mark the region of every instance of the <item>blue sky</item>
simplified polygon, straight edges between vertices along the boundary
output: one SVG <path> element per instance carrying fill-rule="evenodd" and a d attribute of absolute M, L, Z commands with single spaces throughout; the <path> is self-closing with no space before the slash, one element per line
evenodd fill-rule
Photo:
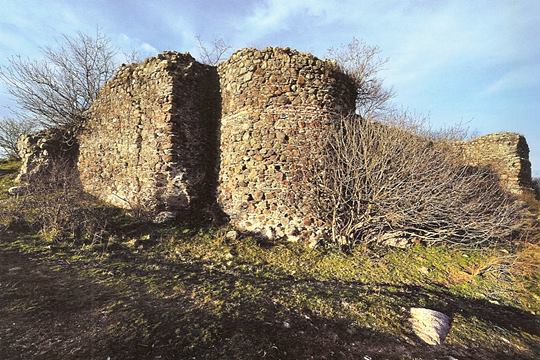
<path fill-rule="evenodd" d="M 207 40 L 223 37 L 235 48 L 247 47 L 288 46 L 324 57 L 327 48 L 349 42 L 354 36 L 380 48 L 383 56 L 390 58 L 382 74 L 386 84 L 396 91 L 395 103 L 414 112 L 429 115 L 431 123 L 436 127 L 466 122 L 471 129 L 481 134 L 500 131 L 520 132 L 528 138 L 534 174 L 540 177 L 540 40 L 540 1 L 470 0 L 454 1 L 421 0 L 411 1 L 385 0 L 373 1 L 351 0 L 279 0 L 257 1 L 226 0 L 208 1 L 101 1 L 44 1 L 0 0 L 0 66 L 5 64 L 8 56 L 16 54 L 37 58 L 40 46 L 53 44 L 59 34 L 80 31 L 92 33 L 98 25 L 119 48 L 137 50 L 145 57 L 163 50 L 176 50 L 197 53 L 196 34 Z M 7 115 L 10 100 L 0 87 L 0 115 Z"/>

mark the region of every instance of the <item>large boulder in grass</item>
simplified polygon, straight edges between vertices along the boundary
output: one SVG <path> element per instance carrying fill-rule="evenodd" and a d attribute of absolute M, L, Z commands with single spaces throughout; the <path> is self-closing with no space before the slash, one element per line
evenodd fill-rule
<path fill-rule="evenodd" d="M 411 316 L 410 320 L 414 333 L 424 342 L 430 345 L 441 345 L 444 341 L 450 329 L 450 318 L 443 313 L 434 310 L 423 308 L 411 308 L 410 312 Z"/>
<path fill-rule="evenodd" d="M 25 183 L 30 184 L 37 181 L 44 181 L 54 168 L 65 168 L 73 165 L 76 159 L 78 146 L 72 133 L 66 130 L 60 129 L 48 129 L 32 134 L 24 134 L 19 137 L 17 144 L 18 153 L 21 159 L 21 166 L 16 181 L 20 183 Z"/>

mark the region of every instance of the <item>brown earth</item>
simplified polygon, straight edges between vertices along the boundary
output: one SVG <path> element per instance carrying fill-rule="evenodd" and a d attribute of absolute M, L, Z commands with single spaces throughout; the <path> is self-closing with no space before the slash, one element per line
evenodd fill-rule
<path fill-rule="evenodd" d="M 273 294 L 298 286 L 305 286 L 314 292 L 342 292 L 344 300 L 351 296 L 366 296 L 378 290 L 382 297 L 390 296 L 413 302 L 419 297 L 446 297 L 444 293 L 413 286 L 332 282 L 278 275 L 271 281 L 240 270 L 227 270 L 206 261 L 183 257 L 182 261 L 171 262 L 163 258 L 122 252 L 106 259 L 79 258 L 62 249 L 30 249 L 5 241 L 0 241 L 0 353 L 2 359 L 297 359 L 505 359 L 535 358 L 526 353 L 506 352 L 481 346 L 471 348 L 455 345 L 432 347 L 368 328 L 353 325 L 346 319 L 320 317 L 310 312 L 287 309 L 272 300 Z M 453 298 L 447 310 L 471 313 L 501 328 L 539 335 L 537 320 L 532 315 L 511 307 L 493 304 L 486 301 Z M 262 292 L 260 297 L 253 299 L 235 293 L 235 285 L 243 281 Z M 203 284 L 219 284 L 220 292 L 214 292 L 210 298 L 200 291 Z M 537 349 L 538 344 L 528 344 Z"/>

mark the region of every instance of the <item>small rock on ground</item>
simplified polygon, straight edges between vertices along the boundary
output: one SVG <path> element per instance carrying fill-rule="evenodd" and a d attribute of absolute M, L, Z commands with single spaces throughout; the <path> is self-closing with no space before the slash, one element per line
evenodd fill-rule
<path fill-rule="evenodd" d="M 154 217 L 153 222 L 156 224 L 163 224 L 172 221 L 176 218 L 177 214 L 175 212 L 167 211 L 163 211 L 159 213 Z"/>
<path fill-rule="evenodd" d="M 228 231 L 225 236 L 227 240 L 235 240 L 237 239 L 239 235 L 237 231 L 233 230 L 229 231 Z"/>
<path fill-rule="evenodd" d="M 407 234 L 403 232 L 392 232 L 384 234 L 378 238 L 378 242 L 383 245 L 398 248 L 406 249 L 412 247 L 412 242 Z"/>
<path fill-rule="evenodd" d="M 8 189 L 8 194 L 12 196 L 23 195 L 26 191 L 26 187 L 22 186 L 13 186 Z"/>

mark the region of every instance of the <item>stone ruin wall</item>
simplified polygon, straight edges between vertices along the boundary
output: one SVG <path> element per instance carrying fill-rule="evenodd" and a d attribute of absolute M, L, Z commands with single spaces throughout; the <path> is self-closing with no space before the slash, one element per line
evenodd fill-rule
<path fill-rule="evenodd" d="M 82 183 L 86 191 L 107 202 L 125 208 L 143 207 L 153 212 L 193 207 L 197 199 L 217 197 L 220 206 L 236 226 L 243 230 L 262 232 L 269 236 L 297 236 L 315 229 L 316 225 L 308 213 L 300 191 L 291 191 L 298 183 L 299 165 L 304 158 L 316 156 L 319 139 L 333 114 L 354 111 L 355 91 L 352 82 L 339 71 L 334 63 L 320 60 L 311 55 L 288 49 L 267 48 L 263 50 L 245 49 L 237 52 L 217 69 L 197 63 L 188 55 L 165 53 L 138 65 L 123 66 L 113 80 L 108 82 L 89 111 L 89 121 L 80 139 L 79 169 Z M 214 192 L 219 181 L 218 193 Z"/>
<path fill-rule="evenodd" d="M 525 138 L 522 135 L 514 133 L 497 133 L 479 137 L 467 142 L 459 142 L 456 145 L 461 151 L 467 163 L 472 166 L 481 166 L 490 168 L 499 175 L 501 185 L 510 192 L 516 195 L 520 195 L 528 192 L 533 193 L 532 186 L 531 164 L 529 160 L 529 148 Z"/>
<path fill-rule="evenodd" d="M 249 49 L 240 50 L 219 66 L 222 103 L 219 185 L 219 204 L 237 228 L 248 231 L 261 232 L 269 237 L 305 238 L 319 230 L 315 221 L 308 211 L 299 185 L 302 174 L 300 166 L 307 158 L 316 157 L 320 147 L 320 139 L 335 113 L 349 113 L 354 111 L 356 93 L 353 84 L 339 71 L 334 63 L 320 60 L 311 55 L 288 49 L 268 48 L 263 50 Z"/>
<path fill-rule="evenodd" d="M 22 183 L 31 183 L 41 181 L 57 172 L 67 169 L 72 172 L 77 160 L 78 145 L 72 133 L 56 129 L 43 130 L 33 134 L 24 134 L 19 137 L 17 143 L 17 151 L 21 159 L 21 165 L 15 182 Z"/>
<path fill-rule="evenodd" d="M 87 192 L 113 205 L 129 209 L 139 209 L 150 212 L 183 210 L 191 207 L 208 192 L 208 168 L 211 162 L 209 146 L 215 145 L 215 141 L 209 138 L 209 133 L 217 122 L 218 109 L 217 76 L 214 68 L 198 63 L 188 54 L 165 52 L 142 63 L 121 67 L 114 78 L 106 84 L 89 110 L 89 119 L 79 139 L 80 151 L 78 166 L 82 185 Z"/>
<path fill-rule="evenodd" d="M 317 159 L 321 139 L 336 114 L 353 112 L 355 104 L 355 89 L 349 79 L 339 71 L 334 63 L 320 60 L 311 55 L 288 49 L 268 48 L 263 50 L 245 49 L 238 51 L 217 68 L 198 63 L 188 54 L 165 52 L 142 63 L 122 67 L 114 78 L 106 84 L 88 114 L 90 118 L 79 138 L 80 150 L 78 165 L 81 182 L 86 191 L 111 204 L 127 209 L 141 207 L 155 214 L 160 211 L 189 210 L 216 200 L 238 229 L 261 232 L 270 237 L 306 238 L 320 230 L 320 223 L 310 215 L 301 190 L 302 164 L 308 159 Z M 518 134 L 503 133 L 484 136 L 468 142 L 455 143 L 470 165 L 489 166 L 501 176 L 501 184 L 517 195 L 530 189 L 531 176 L 527 142 Z M 22 149 L 26 158 L 34 153 Z"/>

